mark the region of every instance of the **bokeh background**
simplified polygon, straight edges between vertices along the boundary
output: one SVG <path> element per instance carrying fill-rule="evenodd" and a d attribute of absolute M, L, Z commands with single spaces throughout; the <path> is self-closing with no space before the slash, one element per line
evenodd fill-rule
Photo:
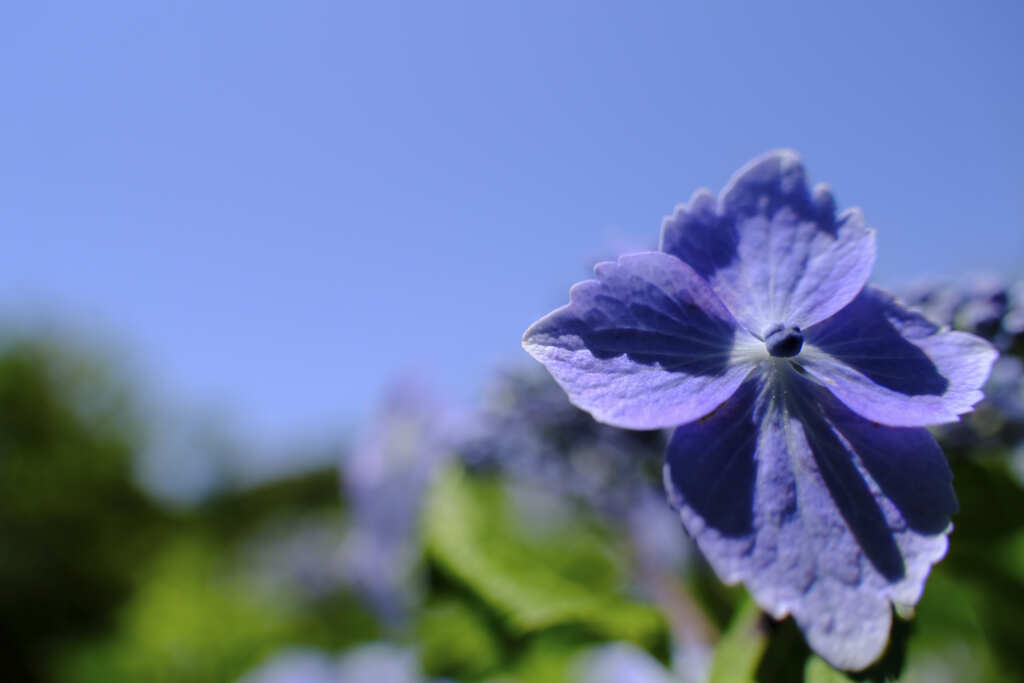
<path fill-rule="evenodd" d="M 1024 101 L 1020 3 L 588 3 L 111 2 L 42 2 L 0 9 L 0 668 L 0 680 L 23 681 L 566 681 L 843 680 L 808 652 L 794 626 L 764 621 L 739 589 L 720 586 L 667 508 L 657 477 L 664 435 L 607 429 L 575 410 L 518 346 L 525 326 L 560 303 L 595 261 L 655 247 L 661 219 L 700 186 L 718 190 L 741 163 L 773 147 L 795 147 L 815 180 L 832 183 L 841 207 L 860 205 L 880 236 L 876 280 L 943 323 L 985 335 L 1004 351 L 981 408 L 964 423 L 936 430 L 954 467 L 961 505 L 949 555 L 935 571 L 914 621 L 898 623 L 887 659 L 867 676 L 921 681 L 1014 680 L 1024 663 L 1024 394 L 1021 357 L 1024 326 Z"/>

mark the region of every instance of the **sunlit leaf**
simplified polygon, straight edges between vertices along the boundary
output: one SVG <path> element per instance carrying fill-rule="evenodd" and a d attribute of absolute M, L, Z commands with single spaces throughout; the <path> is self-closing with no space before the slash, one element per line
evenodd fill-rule
<path fill-rule="evenodd" d="M 722 638 L 716 646 L 709 683 L 753 683 L 759 663 L 768 645 L 768 634 L 764 626 L 761 610 L 753 600 L 747 598 L 738 609 Z"/>
<path fill-rule="evenodd" d="M 607 541 L 574 517 L 551 521 L 548 529 L 526 527 L 509 509 L 508 491 L 498 482 L 472 479 L 454 467 L 446 472 L 436 484 L 430 496 L 425 517 L 426 546 L 432 559 L 443 571 L 478 595 L 480 599 L 492 608 L 512 633 L 525 634 L 557 626 L 576 624 L 585 627 L 601 638 L 629 640 L 651 649 L 665 636 L 665 623 L 654 608 L 624 598 L 621 588 L 622 579 Z"/>
<path fill-rule="evenodd" d="M 847 683 L 851 680 L 848 676 L 832 667 L 822 659 L 816 656 L 811 656 L 807 661 L 804 674 L 804 683 Z"/>

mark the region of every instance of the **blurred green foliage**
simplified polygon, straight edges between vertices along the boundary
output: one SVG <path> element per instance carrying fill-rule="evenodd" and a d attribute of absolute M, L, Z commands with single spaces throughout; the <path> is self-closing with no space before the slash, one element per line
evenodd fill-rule
<path fill-rule="evenodd" d="M 98 362 L 43 342 L 14 341 L 0 352 L 0 657 L 11 681 L 47 681 L 49 654 L 57 644 L 110 626 L 115 608 L 134 593 L 139 569 L 160 546 L 167 533 L 167 517 L 132 483 L 131 466 L 139 435 L 139 425 L 123 385 Z"/>
<path fill-rule="evenodd" d="M 138 413 L 131 386 L 106 360 L 44 340 L 17 340 L 0 347 L 0 634 L 0 679 L 30 683 L 183 682 L 234 681 L 282 649 L 300 647 L 340 654 L 353 645 L 385 638 L 415 648 L 426 676 L 491 683 L 575 683 L 583 656 L 601 643 L 628 641 L 650 654 L 650 663 L 668 676 L 685 648 L 661 611 L 642 590 L 629 541 L 616 526 L 577 501 L 514 483 L 494 471 L 451 464 L 436 474 L 420 514 L 419 572 L 425 586 L 408 621 L 379 622 L 371 605 L 336 576 L 309 589 L 300 586 L 306 558 L 329 579 L 335 571 L 329 557 L 306 553 L 301 542 L 273 544 L 312 527 L 339 549 L 347 519 L 334 468 L 296 474 L 243 489 L 221 490 L 193 507 L 165 508 L 138 486 L 132 471 L 146 440 L 146 416 Z M 811 654 L 792 621 L 774 622 L 763 615 L 740 588 L 723 586 L 699 557 L 672 578 L 703 614 L 709 633 L 723 629 L 705 670 L 713 683 L 866 680 L 1002 682 L 1016 679 L 1024 664 L 1024 490 L 1009 466 L 1008 452 L 987 444 L 984 451 L 948 448 L 960 504 L 947 558 L 935 567 L 913 621 L 897 620 L 889 652 L 878 665 L 858 674 L 839 673 Z M 297 563 L 298 579 L 278 575 Z"/>
<path fill-rule="evenodd" d="M 732 622 L 717 645 L 712 664 L 709 683 L 737 683 L 754 680 L 758 665 L 768 645 L 768 638 L 762 613 L 754 601 L 747 598 L 737 610 Z"/>
<path fill-rule="evenodd" d="M 515 492 L 499 479 L 469 475 L 455 466 L 443 472 L 432 491 L 423 517 L 426 552 L 435 569 L 434 593 L 451 596 L 445 604 L 450 615 L 460 615 L 451 628 L 436 628 L 421 642 L 426 673 L 473 680 L 504 667 L 507 674 L 525 681 L 564 681 L 567 662 L 589 645 L 608 640 L 628 640 L 664 655 L 668 637 L 664 620 L 653 606 L 632 600 L 625 592 L 627 580 L 621 547 L 592 520 L 576 514 L 562 502 L 534 491 L 519 505 L 529 505 L 538 516 L 531 525 L 530 514 L 516 508 Z M 449 653 L 465 651 L 467 641 L 484 643 L 475 653 L 468 652 L 456 662 Z"/>
<path fill-rule="evenodd" d="M 434 487 L 424 516 L 427 553 L 444 570 L 486 602 L 513 635 L 523 635 L 558 626 L 577 624 L 606 639 L 632 641 L 649 648 L 656 647 L 666 635 L 664 621 L 653 607 L 633 602 L 623 596 L 624 569 L 609 537 L 576 516 L 558 514 L 559 501 L 545 501 L 542 527 L 524 528 L 524 514 L 512 510 L 508 494 L 499 480 L 471 478 L 451 467 Z M 532 505 L 543 505 L 542 501 L 531 500 Z"/>
<path fill-rule="evenodd" d="M 182 537 L 171 543 L 149 568 L 135 596 L 119 614 L 117 628 L 109 637 L 82 646 L 65 656 L 58 679 L 72 683 L 99 683 L 103 681 L 140 681 L 193 683 L 234 680 L 284 645 L 299 645 L 334 650 L 374 635 L 375 624 L 349 595 L 310 610 L 286 595 L 260 585 L 251 576 L 230 567 L 218 545 L 203 539 Z"/>
<path fill-rule="evenodd" d="M 484 610 L 469 600 L 449 596 L 435 599 L 426 606 L 418 616 L 416 627 L 416 640 L 420 647 L 423 669 L 434 674 L 461 678 L 476 679 L 498 669 L 503 658 L 502 645 Z"/>
<path fill-rule="evenodd" d="M 110 362 L 43 340 L 17 340 L 0 349 L 0 630 L 0 679 L 30 683 L 48 681 L 232 681 L 276 649 L 292 644 L 336 649 L 378 635 L 376 622 L 353 596 L 340 588 L 312 604 L 257 586 L 240 561 L 246 540 L 264 527 L 326 513 L 341 521 L 337 476 L 332 469 L 305 474 L 240 491 L 224 491 L 195 509 L 170 511 L 161 507 L 134 482 L 133 464 L 143 446 L 144 424 L 134 410 L 129 384 L 112 371 Z"/>

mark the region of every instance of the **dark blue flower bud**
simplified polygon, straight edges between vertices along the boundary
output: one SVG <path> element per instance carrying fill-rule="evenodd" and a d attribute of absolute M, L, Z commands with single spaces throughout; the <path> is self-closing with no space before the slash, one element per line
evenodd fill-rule
<path fill-rule="evenodd" d="M 765 337 L 765 342 L 769 355 L 776 357 L 794 357 L 801 351 L 804 339 L 801 329 L 797 326 L 784 326 L 780 325 L 772 329 Z"/>

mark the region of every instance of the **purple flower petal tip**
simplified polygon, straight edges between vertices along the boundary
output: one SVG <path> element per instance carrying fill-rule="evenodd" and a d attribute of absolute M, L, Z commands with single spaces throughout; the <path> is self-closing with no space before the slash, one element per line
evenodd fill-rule
<path fill-rule="evenodd" d="M 852 300 L 867 281 L 875 259 L 875 232 L 867 227 L 859 210 L 852 209 L 836 216 L 834 199 L 826 185 L 818 185 L 813 192 L 808 189 L 804 169 L 795 151 L 780 150 L 755 159 L 735 174 L 716 202 L 707 190 L 698 191 L 688 204 L 680 206 L 662 225 L 661 250 L 678 256 L 708 280 L 738 321 L 755 335 L 763 335 L 771 325 L 786 323 L 806 328 L 830 316 Z"/>
<path fill-rule="evenodd" d="M 900 305 L 891 295 L 872 287 L 866 287 L 854 301 L 830 318 L 807 330 L 808 349 L 801 357 L 801 366 L 852 409 L 870 420 L 894 426 L 922 426 L 956 421 L 984 397 L 981 390 L 999 353 L 990 343 L 971 334 L 941 329 L 918 314 Z"/>
<path fill-rule="evenodd" d="M 597 279 L 578 283 L 570 291 L 570 303 L 539 320 L 524 333 L 523 347 L 547 367 L 574 403 L 607 424 L 634 429 L 662 428 L 697 419 L 728 398 L 750 370 L 749 364 L 735 363 L 732 357 L 736 337 L 746 337 L 704 280 L 679 259 L 665 253 L 651 252 L 622 256 L 617 263 L 605 262 L 594 267 Z"/>

